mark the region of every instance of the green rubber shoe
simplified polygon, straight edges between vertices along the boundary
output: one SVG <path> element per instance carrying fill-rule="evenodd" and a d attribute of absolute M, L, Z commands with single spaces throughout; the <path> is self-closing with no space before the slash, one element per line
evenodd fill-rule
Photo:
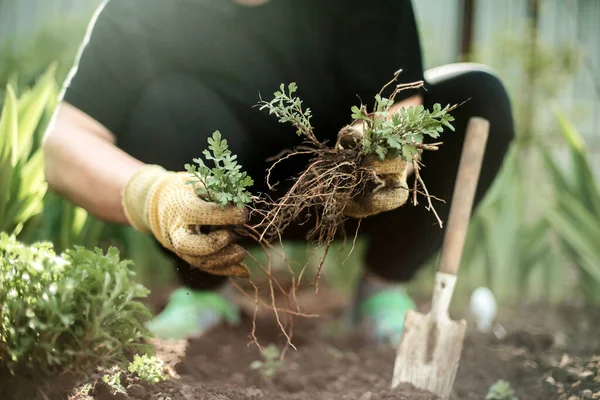
<path fill-rule="evenodd" d="M 369 336 L 377 343 L 384 343 L 396 346 L 400 340 L 404 326 L 405 317 L 408 310 L 417 308 L 415 302 L 401 289 L 392 288 L 394 289 L 385 289 L 375 292 L 365 299 L 359 302 L 355 311 L 355 315 L 359 325 L 366 329 Z"/>
<path fill-rule="evenodd" d="M 156 336 L 163 339 L 185 339 L 189 337 L 198 336 L 223 322 L 233 325 L 240 324 L 240 312 L 236 307 L 216 291 L 195 291 L 184 288 L 176 289 L 170 296 L 168 303 L 164 310 L 145 326 Z"/>

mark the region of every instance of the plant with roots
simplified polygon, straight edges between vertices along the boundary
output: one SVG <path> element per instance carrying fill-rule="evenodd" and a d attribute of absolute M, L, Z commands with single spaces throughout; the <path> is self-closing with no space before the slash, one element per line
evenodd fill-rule
<path fill-rule="evenodd" d="M 418 205 L 417 195 L 422 194 L 426 197 L 429 209 L 434 213 L 441 227 L 442 223 L 430 200 L 435 199 L 428 191 L 419 172 L 421 165 L 420 159 L 423 150 L 436 151 L 441 142 L 424 144 L 425 137 L 437 139 L 445 128 L 455 130 L 451 123 L 455 119 L 448 113 L 458 106 L 435 104 L 431 111 L 421 106 L 392 110 L 397 94 L 404 90 L 422 88 L 423 82 L 396 85 L 388 99 L 382 93 L 396 81 L 401 71 L 376 94 L 373 108 L 370 112 L 365 105 L 351 107 L 351 124 L 340 129 L 336 146 L 330 147 L 318 140 L 311 124 L 312 114 L 310 108 L 304 108 L 302 100 L 294 95 L 299 87 L 294 83 L 288 84 L 287 89 L 283 83 L 270 102 L 261 99 L 258 105 L 277 117 L 281 123 L 291 123 L 296 129 L 296 134 L 304 139 L 302 144 L 278 156 L 267 171 L 267 184 L 272 191 L 276 185 L 270 181 L 271 172 L 280 162 L 296 155 L 309 155 L 310 159 L 305 169 L 292 179 L 293 184 L 281 198 L 275 201 L 262 200 L 262 220 L 256 227 L 267 240 L 281 239 L 283 231 L 293 222 L 300 220 L 302 216 L 314 217 L 316 221 L 306 238 L 326 248 L 319 266 L 316 279 L 317 290 L 322 266 L 331 242 L 335 239 L 338 230 L 346 220 L 349 204 L 373 193 L 383 186 L 383 180 L 369 166 L 374 163 L 401 160 L 406 168 L 410 163 L 414 169 L 415 179 L 412 191 L 412 203 Z"/>
<path fill-rule="evenodd" d="M 187 183 L 192 186 L 199 197 L 208 202 L 216 203 L 222 208 L 228 207 L 247 208 L 251 213 L 254 208 L 251 203 L 261 201 L 258 197 L 253 195 L 248 189 L 254 182 L 237 161 L 237 157 L 229 148 L 227 140 L 223 138 L 221 132 L 217 130 L 208 139 L 208 148 L 203 151 L 204 160 L 200 157 L 193 159 L 196 165 L 186 164 L 185 168 L 190 177 Z M 297 303 L 294 311 L 290 299 L 295 299 L 295 281 L 290 290 L 285 290 L 271 274 L 273 255 L 281 255 L 281 259 L 285 260 L 283 254 L 278 253 L 268 241 L 264 239 L 254 227 L 247 223 L 240 226 L 227 226 L 226 228 L 240 237 L 248 237 L 257 242 L 263 249 L 267 255 L 267 262 L 264 266 L 249 252 L 242 248 L 247 257 L 253 260 L 268 278 L 268 282 L 270 294 L 270 305 L 260 299 L 257 285 L 248 277 L 248 282 L 253 290 L 253 294 L 248 293 L 232 279 L 233 286 L 244 295 L 255 302 L 254 321 L 255 323 L 259 305 L 263 306 L 274 311 L 278 323 L 282 331 L 288 340 L 287 344 L 292 346 L 291 341 L 293 330 L 293 323 L 283 324 L 280 313 L 307 317 L 311 316 L 301 312 Z M 275 293 L 277 289 L 288 301 L 287 309 L 278 308 L 275 303 Z M 255 335 L 256 325 L 254 324 L 251 335 L 254 343 L 263 351 Z M 191 227 L 196 233 L 200 233 L 201 227 Z M 289 271 L 293 274 L 291 266 L 287 263 Z"/>
<path fill-rule="evenodd" d="M 265 267 L 249 253 L 245 252 L 269 278 L 270 305 L 259 299 L 257 286 L 249 279 L 255 296 L 245 293 L 241 287 L 232 281 L 233 285 L 255 301 L 254 322 L 259 304 L 273 310 L 279 324 L 287 339 L 287 344 L 292 346 L 293 316 L 312 316 L 300 312 L 295 293 L 303 272 L 297 277 L 283 254 L 280 258 L 287 264 L 292 280 L 291 287 L 287 292 L 271 274 L 273 247 L 270 243 L 275 240 L 281 241 L 283 232 L 293 222 L 301 222 L 303 214 L 316 217 L 315 226 L 309 231 L 307 239 L 325 247 L 316 278 L 316 291 L 327 251 L 347 216 L 349 204 L 376 191 L 384 185 L 383 179 L 368 166 L 374 162 L 386 162 L 390 160 L 401 160 L 403 165 L 413 164 L 415 176 L 412 200 L 416 206 L 418 192 L 426 196 L 429 208 L 434 212 L 441 227 L 442 223 L 433 207 L 432 198 L 419 174 L 421 153 L 425 150 L 437 150 L 440 143 L 424 144 L 425 137 L 438 138 L 445 128 L 454 130 L 450 113 L 456 106 L 442 108 L 438 103 L 430 111 L 421 106 L 393 111 L 394 99 L 401 90 L 421 88 L 424 82 L 397 84 L 389 98 L 383 97 L 384 90 L 396 81 L 401 71 L 376 94 L 374 108 L 369 112 L 364 105 L 351 107 L 352 123 L 340 130 L 336 146 L 330 147 L 318 140 L 310 121 L 312 117 L 311 110 L 303 107 L 302 100 L 295 96 L 297 85 L 291 82 L 286 88 L 283 83 L 272 101 L 260 101 L 259 105 L 279 118 L 279 122 L 292 124 L 303 141 L 302 145 L 281 154 L 267 170 L 267 183 L 270 191 L 276 187 L 270 180 L 271 172 L 278 163 L 295 155 L 308 155 L 312 158 L 302 173 L 292 178 L 294 185 L 278 200 L 254 196 L 246 189 L 254 183 L 241 169 L 218 130 L 209 141 L 209 149 L 204 151 L 205 158 L 216 164 L 210 169 L 202 159 L 194 159 L 198 166 L 185 165 L 191 176 L 189 183 L 196 185 L 198 195 L 223 207 L 230 205 L 247 208 L 259 218 L 257 225 L 244 224 L 241 228 L 230 228 L 241 236 L 250 237 L 262 246 L 269 256 Z M 288 309 L 282 310 L 275 305 L 275 290 L 282 292 L 288 303 Z M 280 317 L 281 311 L 289 317 L 286 329 Z M 258 345 L 254 324 L 252 332 L 253 341 Z M 294 311 L 290 299 L 297 302 Z"/>

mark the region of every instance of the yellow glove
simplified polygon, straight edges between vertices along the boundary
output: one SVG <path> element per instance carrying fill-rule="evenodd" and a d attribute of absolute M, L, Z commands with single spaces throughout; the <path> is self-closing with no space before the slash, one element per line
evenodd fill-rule
<path fill-rule="evenodd" d="M 123 193 L 123 206 L 126 216 L 133 227 L 142 233 L 152 233 L 163 246 L 193 266 L 211 274 L 226 276 L 249 277 L 250 273 L 244 262 L 244 249 L 236 244 L 234 234 L 225 226 L 243 224 L 247 218 L 246 211 L 234 206 L 222 209 L 216 204 L 202 200 L 196 193 L 194 186 L 186 183 L 192 177 L 186 172 L 172 172 L 156 165 L 149 165 L 144 167 L 130 179 Z"/>
<path fill-rule="evenodd" d="M 371 191 L 359 198 L 355 198 L 347 204 L 344 210 L 344 215 L 354 218 L 362 218 L 374 215 L 395 209 L 403 205 L 407 202 L 409 196 L 409 192 L 407 184 L 407 177 L 408 163 L 400 157 L 390 160 L 381 161 L 377 156 L 369 155 L 364 158 L 361 167 L 370 172 L 372 179 L 375 184 Z M 358 145 L 362 139 L 362 130 L 360 126 L 348 126 L 341 130 L 338 138 L 337 147 L 341 149 L 347 149 Z"/>

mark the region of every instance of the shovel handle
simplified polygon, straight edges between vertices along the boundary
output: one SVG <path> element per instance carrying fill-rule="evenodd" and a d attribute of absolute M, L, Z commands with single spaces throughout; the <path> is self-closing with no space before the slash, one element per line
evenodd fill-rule
<path fill-rule="evenodd" d="M 474 117 L 469 120 L 460 161 L 446 229 L 439 264 L 439 272 L 456 275 L 460 265 L 473 205 L 489 131 L 489 121 L 479 117 Z"/>

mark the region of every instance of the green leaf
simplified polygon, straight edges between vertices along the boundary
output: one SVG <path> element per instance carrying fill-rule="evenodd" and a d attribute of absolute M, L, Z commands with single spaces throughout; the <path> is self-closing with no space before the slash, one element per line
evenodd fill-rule
<path fill-rule="evenodd" d="M 560 127 L 560 131 L 570 148 L 573 171 L 574 185 L 572 189 L 576 191 L 575 195 L 580 198 L 587 208 L 596 215 L 600 215 L 600 190 L 594 172 L 587 155 L 584 140 L 575 127 L 559 109 L 556 107 L 554 111 Z"/>
<path fill-rule="evenodd" d="M 6 91 L 6 96 L 3 107 L 2 113 L 0 116 L 0 215 L 4 215 L 8 203 L 11 195 L 11 188 L 13 177 L 13 170 L 17 163 L 18 150 L 17 146 L 18 132 L 18 125 L 17 102 L 14 91 L 9 84 Z"/>
<path fill-rule="evenodd" d="M 570 211 L 574 204 L 567 194 L 560 201 L 560 207 L 549 210 L 548 219 L 556 234 L 562 239 L 563 243 L 570 247 L 581 258 L 581 262 L 577 265 L 582 268 L 598 282 L 600 283 L 600 252 L 596 240 L 595 229 L 589 226 L 594 223 L 598 224 L 598 220 L 589 215 L 581 206 L 575 211 Z M 588 223 L 584 223 L 586 218 L 590 218 Z"/>
<path fill-rule="evenodd" d="M 14 187 L 13 194 L 7 208 L 5 216 L 3 216 L 3 230 L 9 230 L 24 223 L 35 215 L 41 213 L 43 208 L 43 199 L 47 189 L 47 185 L 45 181 L 42 150 L 40 148 L 22 168 L 19 164 L 15 169 L 17 178 L 14 181 L 19 183 L 18 187 Z"/>
<path fill-rule="evenodd" d="M 27 96 L 20 99 L 18 109 L 19 131 L 18 129 L 19 157 L 22 159 L 29 156 L 31 151 L 35 132 L 39 125 L 51 95 L 54 94 L 55 74 L 57 65 L 54 62 L 47 71 L 42 75 L 37 84 Z"/>
<path fill-rule="evenodd" d="M 402 153 L 403 157 L 408 161 L 406 162 L 412 162 L 414 156 L 418 154 L 418 150 L 415 146 L 411 146 L 406 144 L 402 146 Z"/>
<path fill-rule="evenodd" d="M 228 144 L 219 131 L 215 131 L 212 137 L 208 137 L 209 149 L 204 149 L 203 154 L 207 160 L 212 160 L 214 164 L 214 168 L 209 168 L 205 165 L 204 161 L 199 158 L 193 159 L 199 166 L 185 165 L 186 170 L 191 174 L 190 179 L 186 184 L 191 184 L 196 186 L 196 190 L 198 195 L 221 206 L 223 208 L 229 205 L 235 205 L 240 208 L 251 201 L 250 193 L 246 192 L 245 188 L 253 185 L 253 181 L 245 172 L 241 173 L 241 167 L 237 162 L 237 155 L 232 154 L 231 150 L 228 148 Z"/>
<path fill-rule="evenodd" d="M 560 131 L 571 149 L 581 152 L 585 150 L 585 145 L 583 139 L 573 124 L 570 122 L 562 111 L 556 107 L 554 107 L 554 113 L 557 120 L 559 124 Z"/>

